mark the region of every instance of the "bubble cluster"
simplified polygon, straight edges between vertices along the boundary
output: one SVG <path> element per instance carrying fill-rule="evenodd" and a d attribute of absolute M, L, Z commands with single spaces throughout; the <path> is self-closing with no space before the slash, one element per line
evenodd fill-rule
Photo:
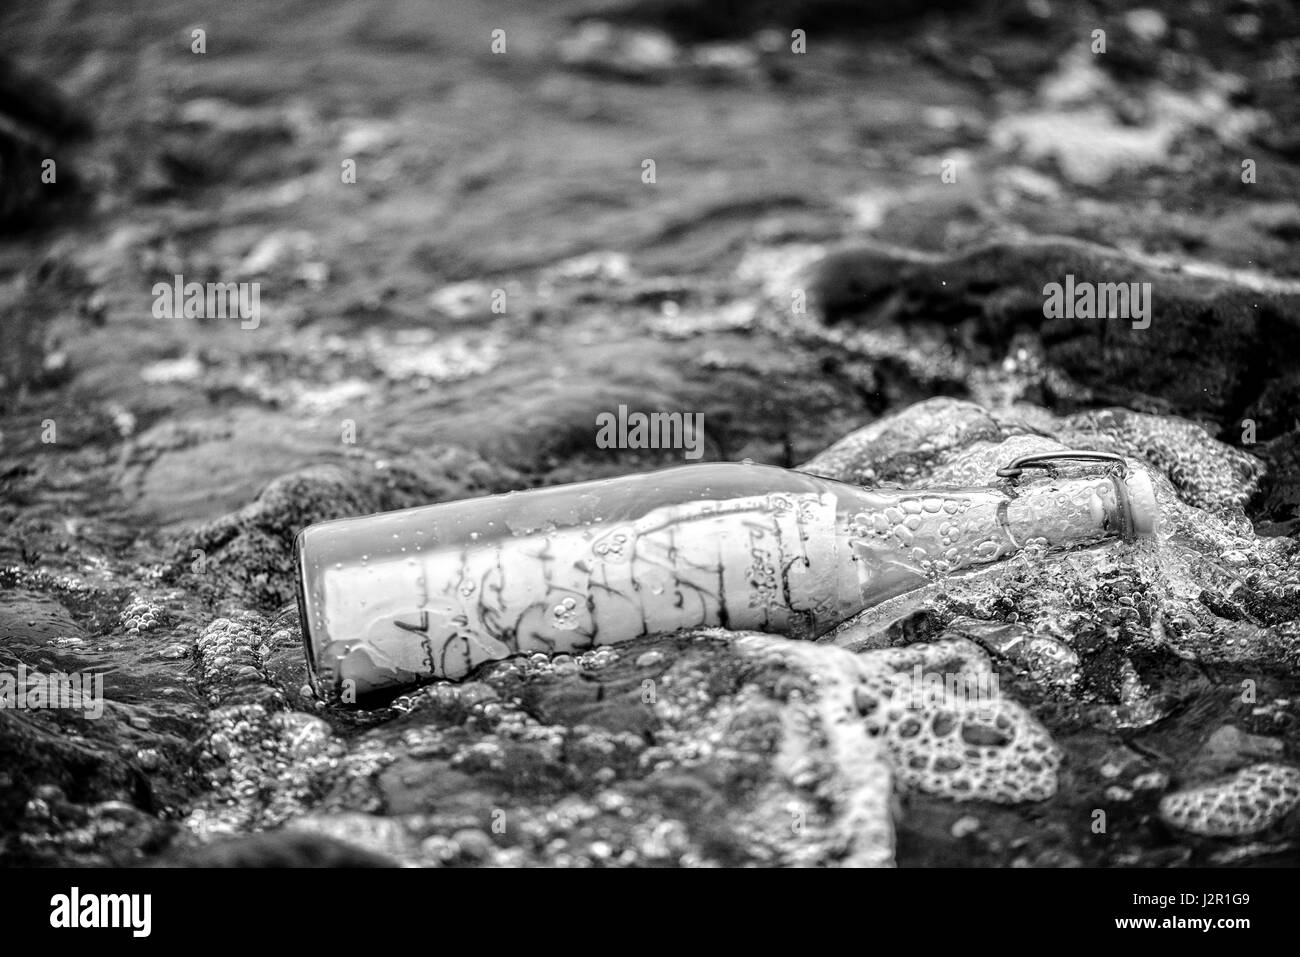
<path fill-rule="evenodd" d="M 151 630 L 166 620 L 166 609 L 161 603 L 141 597 L 135 597 L 122 611 L 119 618 L 121 625 L 129 635 L 135 636 Z"/>
<path fill-rule="evenodd" d="M 577 610 L 577 600 L 570 595 L 551 607 L 551 626 L 561 630 L 576 630 L 579 626 L 579 618 Z"/>
<path fill-rule="evenodd" d="M 615 530 L 605 535 L 593 545 L 593 553 L 602 560 L 618 562 L 629 558 L 628 544 L 631 537 L 630 531 L 625 530 Z"/>
<path fill-rule="evenodd" d="M 905 480 L 941 460 L 951 451 L 960 451 L 973 443 L 999 439 L 1003 432 L 990 413 L 974 403 L 945 397 L 937 397 L 917 403 L 898 413 L 878 420 L 848 435 L 801 467 L 802 471 L 859 484 L 873 484 Z"/>
<path fill-rule="evenodd" d="M 185 818 L 188 829 L 202 838 L 227 833 L 274 828 L 300 816 L 315 803 L 326 781 L 337 778 L 340 763 L 358 761 L 355 755 L 344 756 L 344 748 L 321 718 L 295 711 L 271 711 L 259 704 L 221 706 L 209 715 L 207 733 L 199 743 L 199 765 L 207 774 L 209 791 Z"/>
<path fill-rule="evenodd" d="M 971 508 L 969 499 L 953 496 L 927 495 L 903 499 L 876 511 L 865 511 L 852 516 L 852 531 L 857 541 L 875 539 L 878 544 L 896 548 L 904 559 L 914 563 L 922 571 L 936 578 L 969 559 L 970 544 L 962 540 L 969 529 L 961 516 Z M 928 548 L 917 544 L 918 539 L 927 542 L 938 542 L 938 548 Z M 978 542 L 973 548 L 978 554 Z"/>
<path fill-rule="evenodd" d="M 254 703 L 272 704 L 282 701 L 282 695 L 270 684 L 265 675 L 260 651 L 261 639 L 256 626 L 262 619 L 251 614 L 234 618 L 218 618 L 206 627 L 195 642 L 199 669 L 199 684 L 211 705 Z"/>
<path fill-rule="evenodd" d="M 1300 770 L 1290 766 L 1273 763 L 1260 763 L 1246 767 L 1227 779 L 1211 782 L 1167 795 L 1160 803 L 1161 817 L 1169 824 L 1179 829 L 1206 836 L 1238 836 L 1254 834 L 1271 827 L 1300 804 Z"/>
<path fill-rule="evenodd" d="M 863 666 L 854 701 L 870 733 L 884 742 L 899 785 L 956 800 L 982 799 L 1003 803 L 1044 800 L 1055 794 L 1061 753 L 1044 728 L 1019 704 L 1001 696 L 990 660 L 976 644 L 961 638 L 871 651 L 860 655 Z"/>
<path fill-rule="evenodd" d="M 807 674 L 818 698 L 834 700 L 838 692 L 852 718 L 836 726 L 844 733 L 848 752 L 863 733 L 882 746 L 896 786 L 956 800 L 987 800 L 1005 804 L 1049 799 L 1056 792 L 1061 753 L 1045 729 L 1020 705 L 1001 695 L 990 659 L 976 644 L 963 638 L 855 653 L 840 648 L 751 633 L 740 637 L 741 649 L 782 660 L 791 677 Z"/>

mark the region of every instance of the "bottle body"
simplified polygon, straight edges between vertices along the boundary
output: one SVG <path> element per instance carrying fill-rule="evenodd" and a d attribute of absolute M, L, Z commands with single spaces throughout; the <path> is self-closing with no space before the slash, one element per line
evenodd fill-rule
<path fill-rule="evenodd" d="M 1019 489 L 866 489 L 776 467 L 708 463 L 653 473 L 494 496 L 324 523 L 305 529 L 296 542 L 304 638 L 314 683 L 324 695 L 360 694 L 436 678 L 461 678 L 479 664 L 521 653 L 565 652 L 703 625 L 772 632 L 799 638 L 817 638 L 859 611 L 946 574 L 1004 559 L 1024 549 L 1076 546 L 1119 536 L 1124 526 L 1125 493 L 1110 478 L 1068 479 Z"/>

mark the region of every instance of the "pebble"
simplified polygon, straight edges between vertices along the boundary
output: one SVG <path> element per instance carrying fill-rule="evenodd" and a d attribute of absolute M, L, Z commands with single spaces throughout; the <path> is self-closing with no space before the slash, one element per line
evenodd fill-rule
<path fill-rule="evenodd" d="M 480 829 L 463 829 L 455 832 L 452 836 L 452 841 L 459 850 L 461 856 L 472 860 L 481 861 L 488 858 L 495 846 L 490 836 Z"/>

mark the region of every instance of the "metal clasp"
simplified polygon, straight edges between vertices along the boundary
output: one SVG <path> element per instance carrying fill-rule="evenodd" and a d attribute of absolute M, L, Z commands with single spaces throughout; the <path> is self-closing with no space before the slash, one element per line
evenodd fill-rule
<path fill-rule="evenodd" d="M 1019 478 L 1025 468 L 1039 468 L 1052 472 L 1052 463 L 1060 461 L 1085 461 L 1108 465 L 1106 472 L 1114 489 L 1121 537 L 1127 542 L 1132 542 L 1136 536 L 1137 525 L 1133 512 L 1133 505 L 1127 481 L 1128 469 L 1126 460 L 1121 455 L 1094 451 L 1064 450 L 1057 452 L 1038 453 L 1018 457 L 1008 465 L 998 470 L 996 474 L 1013 482 Z M 1011 490 L 1010 494 L 1014 497 L 1015 491 Z"/>
<path fill-rule="evenodd" d="M 1016 480 L 1026 468 L 1041 468 L 1049 471 L 1053 468 L 1050 463 L 1058 461 L 1093 461 L 1109 463 L 1121 471 L 1127 471 L 1127 464 L 1124 458 L 1116 454 L 1092 451 L 1074 450 L 1065 450 L 1057 452 L 1049 452 L 1032 454 L 1019 457 L 1006 466 L 997 470 L 996 474 L 1000 477 Z"/>

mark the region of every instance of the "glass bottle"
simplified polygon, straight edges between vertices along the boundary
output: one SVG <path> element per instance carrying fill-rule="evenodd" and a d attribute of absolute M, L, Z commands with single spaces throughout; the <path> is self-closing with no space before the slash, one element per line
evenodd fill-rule
<path fill-rule="evenodd" d="M 302 629 L 312 682 L 320 695 L 355 701 L 358 696 L 436 678 L 460 679 L 481 663 L 521 653 L 566 652 L 699 626 L 718 626 L 814 639 L 866 608 L 950 574 L 999 562 L 1025 551 L 1053 551 L 1153 533 L 1158 511 L 1149 480 L 1140 472 L 1050 478 L 1025 484 L 964 488 L 866 488 L 771 466 L 723 463 L 682 466 L 645 474 L 497 495 L 315 524 L 300 532 L 295 545 Z M 1103 457 L 1097 453 L 1062 453 L 1067 457 Z"/>

